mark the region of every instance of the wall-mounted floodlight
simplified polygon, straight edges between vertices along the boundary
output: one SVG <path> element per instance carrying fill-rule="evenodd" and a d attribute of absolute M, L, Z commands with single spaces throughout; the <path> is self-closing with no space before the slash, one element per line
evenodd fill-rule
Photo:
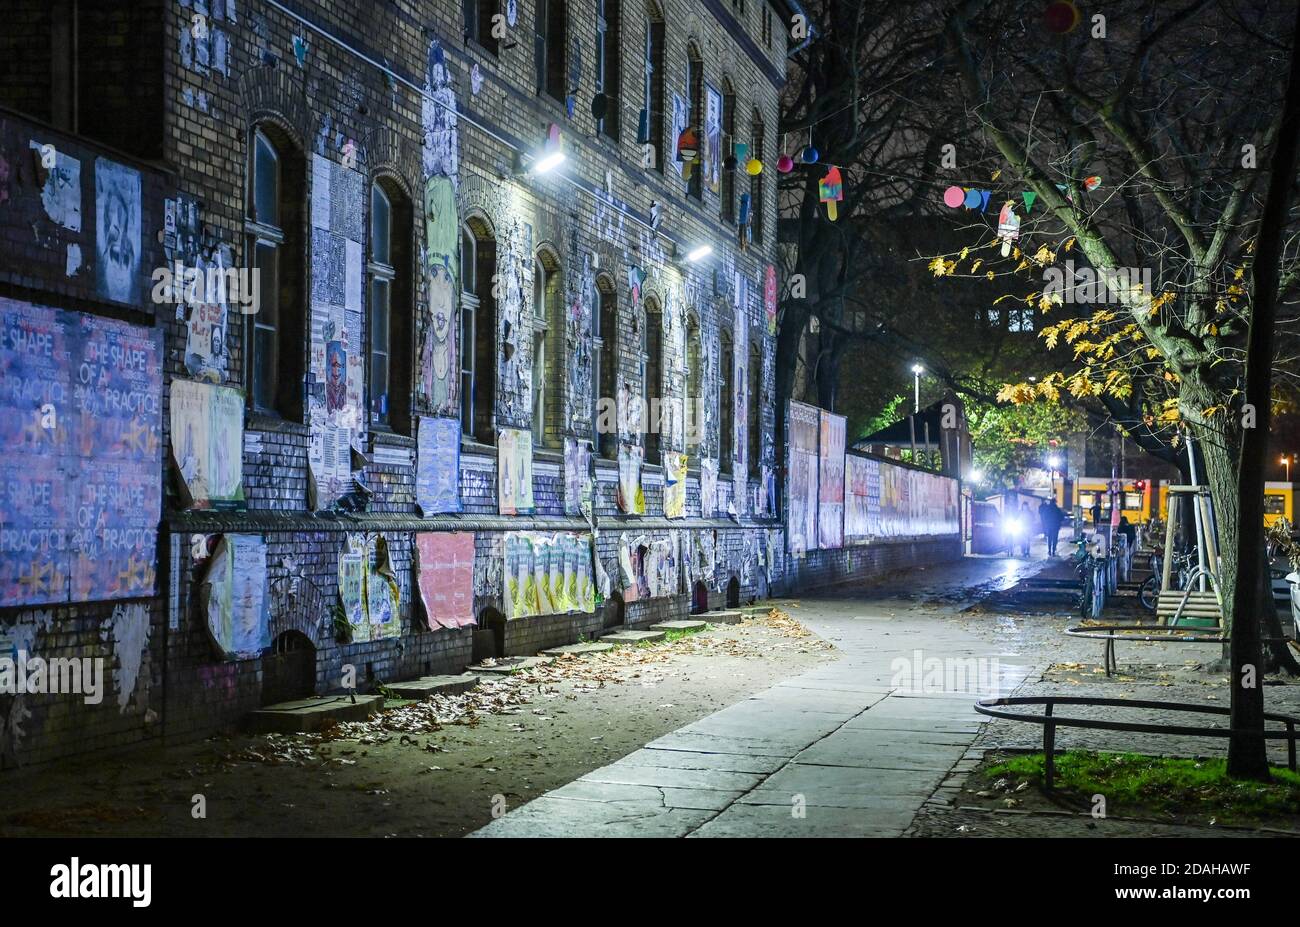
<path fill-rule="evenodd" d="M 712 254 L 713 250 L 712 245 L 704 244 L 696 247 L 687 254 L 687 261 L 694 263 L 699 261 Z"/>

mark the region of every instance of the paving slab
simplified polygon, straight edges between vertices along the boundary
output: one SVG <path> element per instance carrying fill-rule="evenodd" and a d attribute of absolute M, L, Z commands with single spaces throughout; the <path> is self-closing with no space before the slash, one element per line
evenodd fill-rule
<path fill-rule="evenodd" d="M 480 683 L 480 677 L 473 674 L 459 674 L 457 675 L 435 675 L 389 684 L 385 687 L 394 697 L 417 700 L 422 700 L 433 695 L 457 695 L 477 687 Z"/>
<path fill-rule="evenodd" d="M 578 801 L 543 796 L 505 815 L 470 835 L 476 837 L 661 837 L 678 836 L 699 827 L 718 813 L 713 810 L 663 807 L 650 802 L 639 803 Z"/>
<path fill-rule="evenodd" d="M 784 804 L 734 804 L 690 833 L 689 837 L 765 837 L 788 838 L 865 837 L 895 837 L 901 835 L 914 816 L 912 810 L 892 811 L 878 809 L 869 817 L 847 813 L 842 808 L 814 806 L 797 807 L 788 799 Z"/>
<path fill-rule="evenodd" d="M 554 657 L 546 656 L 530 656 L 526 657 L 518 657 L 502 658 L 490 664 L 483 663 L 468 667 L 469 672 L 481 675 L 507 675 L 537 666 L 547 665 L 554 662 Z"/>
<path fill-rule="evenodd" d="M 782 766 L 788 759 L 783 756 L 779 757 L 730 753 L 711 753 L 672 749 L 651 748 L 647 747 L 629 754 L 611 765 L 644 766 L 691 770 L 709 770 L 769 774 Z"/>
<path fill-rule="evenodd" d="M 707 622 L 700 620 L 672 620 L 654 624 L 649 627 L 654 631 L 685 631 L 692 632 L 704 630 L 707 626 Z"/>
<path fill-rule="evenodd" d="M 621 784 L 668 788 L 705 789 L 733 791 L 739 794 L 758 786 L 764 779 L 764 774 L 710 769 L 688 769 L 630 764 L 616 762 L 587 774 L 577 781 Z"/>
<path fill-rule="evenodd" d="M 666 636 L 663 631 L 638 630 L 626 630 L 604 635 L 600 638 L 601 642 L 607 643 L 616 646 L 627 646 L 641 643 L 662 641 Z"/>
<path fill-rule="evenodd" d="M 614 649 L 614 644 L 600 641 L 590 641 L 560 646 L 539 651 L 544 656 L 558 657 L 568 655 L 582 656 L 597 653 L 607 652 Z"/>
<path fill-rule="evenodd" d="M 724 610 L 718 611 L 700 613 L 700 617 L 708 623 L 717 624 L 739 624 L 747 616 L 746 613 L 739 610 Z"/>
<path fill-rule="evenodd" d="M 248 729 L 254 733 L 311 733 L 337 722 L 364 720 L 383 706 L 384 698 L 380 695 L 357 695 L 354 700 L 350 695 L 318 697 L 274 704 L 251 712 L 247 722 Z"/>

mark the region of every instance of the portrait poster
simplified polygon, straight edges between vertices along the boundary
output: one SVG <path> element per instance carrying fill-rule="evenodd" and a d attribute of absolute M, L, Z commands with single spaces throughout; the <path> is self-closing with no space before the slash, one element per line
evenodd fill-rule
<path fill-rule="evenodd" d="M 432 630 L 476 625 L 474 610 L 474 582 L 475 536 L 473 532 L 423 532 L 415 535 L 417 583 L 427 625 Z"/>
<path fill-rule="evenodd" d="M 700 153 L 705 174 L 703 180 L 710 190 L 715 193 L 719 192 L 723 157 L 722 120 L 722 96 L 718 89 L 706 82 L 705 87 L 705 123 L 702 141 L 706 149 Z"/>
<path fill-rule="evenodd" d="M 687 455 L 683 453 L 665 451 L 663 455 L 663 469 L 664 479 L 663 504 L 665 517 L 675 519 L 685 517 L 687 478 Z"/>
<path fill-rule="evenodd" d="M 178 487 L 184 507 L 197 510 L 239 511 L 246 507 L 242 478 L 242 445 L 245 404 L 243 395 L 239 390 L 196 381 L 173 379 L 171 383 L 170 414 L 170 433 L 173 463 L 179 476 Z"/>
<path fill-rule="evenodd" d="M 618 490 L 618 507 L 624 514 L 645 515 L 645 499 L 641 481 L 641 477 L 644 449 L 636 445 L 620 444 L 618 462 L 619 477 Z"/>
<path fill-rule="evenodd" d="M 429 404 L 434 414 L 442 416 L 457 415 L 460 377 L 457 343 L 459 319 L 459 301 L 460 227 L 454 186 L 451 177 L 434 175 L 427 179 L 425 192 L 426 232 L 426 311 L 421 314 L 420 360 L 417 381 L 419 396 Z"/>
<path fill-rule="evenodd" d="M 459 419 L 421 416 L 417 424 L 416 504 L 423 516 L 460 512 L 462 507 L 459 496 L 460 451 L 461 429 Z"/>
<path fill-rule="evenodd" d="M 700 494 L 701 516 L 706 518 L 713 517 L 716 509 L 717 485 L 719 468 L 717 460 L 703 459 L 700 465 Z"/>
<path fill-rule="evenodd" d="M 201 596 L 208 631 L 213 644 L 224 660 L 254 658 L 271 645 L 267 592 L 267 544 L 261 536 L 228 534 L 221 537 L 208 564 Z"/>
<path fill-rule="evenodd" d="M 566 515 L 576 516 L 582 514 L 585 506 L 590 505 L 594 488 L 593 483 L 592 465 L 593 455 L 590 442 L 567 436 L 564 443 L 564 466 L 565 486 L 564 509 Z"/>
<path fill-rule="evenodd" d="M 526 430 L 516 429 L 502 429 L 498 434 L 498 509 L 500 514 L 532 514 L 535 510 L 533 490 L 532 457 L 532 433 Z"/>
<path fill-rule="evenodd" d="M 791 400 L 787 412 L 788 448 L 787 468 L 789 475 L 787 528 L 791 554 L 801 558 L 806 551 L 817 547 L 817 513 L 819 474 L 820 409 Z"/>
<path fill-rule="evenodd" d="M 104 299 L 139 307 L 141 299 L 142 222 L 141 177 L 138 171 L 101 157 L 95 163 L 96 213 L 96 291 Z"/>
<path fill-rule="evenodd" d="M 846 426 L 846 418 L 820 409 L 818 540 L 818 546 L 824 549 L 835 549 L 843 546 L 844 520 L 844 465 Z"/>

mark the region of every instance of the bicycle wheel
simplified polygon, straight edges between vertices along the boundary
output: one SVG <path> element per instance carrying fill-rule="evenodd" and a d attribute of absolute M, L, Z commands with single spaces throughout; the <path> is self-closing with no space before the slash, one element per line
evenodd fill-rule
<path fill-rule="evenodd" d="M 1082 577 L 1082 587 L 1079 605 L 1080 614 L 1083 621 L 1087 621 L 1093 617 L 1092 613 L 1094 596 L 1093 591 L 1093 573 L 1091 569 L 1085 568 Z"/>
<path fill-rule="evenodd" d="M 1154 613 L 1160 589 L 1160 582 L 1158 576 L 1153 575 L 1145 580 L 1140 588 L 1139 595 L 1139 599 L 1142 606 L 1147 610 Z"/>

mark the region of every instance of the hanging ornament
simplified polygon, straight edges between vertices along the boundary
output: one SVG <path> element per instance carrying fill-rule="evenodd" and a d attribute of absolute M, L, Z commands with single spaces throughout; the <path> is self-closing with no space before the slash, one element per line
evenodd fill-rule
<path fill-rule="evenodd" d="M 817 162 L 819 158 L 819 151 L 810 144 L 801 151 L 800 158 L 803 163 L 808 164 L 812 164 Z"/>
<path fill-rule="evenodd" d="M 1020 220 L 1014 210 L 1012 201 L 1008 200 L 1004 203 L 999 215 L 997 235 L 1002 242 L 1001 249 L 1001 255 L 1006 258 L 1010 253 L 1013 241 L 1019 238 Z"/>
<path fill-rule="evenodd" d="M 677 141 L 677 160 L 681 162 L 692 163 L 698 160 L 699 150 L 699 140 L 696 131 L 691 127 L 686 127 L 681 132 Z"/>
<path fill-rule="evenodd" d="M 1094 175 L 1085 179 L 1083 183 L 1084 190 L 1089 192 L 1099 187 L 1102 181 L 1102 177 Z"/>
<path fill-rule="evenodd" d="M 594 119 L 598 120 L 603 120 L 606 115 L 608 104 L 608 97 L 603 93 L 597 93 L 593 98 L 591 104 L 591 113 Z"/>
<path fill-rule="evenodd" d="M 749 145 L 745 143 L 736 143 L 734 146 L 734 154 L 739 162 L 747 162 L 749 159 Z"/>
<path fill-rule="evenodd" d="M 778 158 L 777 167 L 778 172 L 783 174 L 788 173 L 793 169 L 794 163 L 793 159 L 787 154 L 783 154 Z"/>
<path fill-rule="evenodd" d="M 751 176 L 757 176 L 763 171 L 763 164 L 758 158 L 751 158 L 746 165 L 746 171 Z"/>
<path fill-rule="evenodd" d="M 953 185 L 949 187 L 944 191 L 943 198 L 945 205 L 951 208 L 956 208 L 962 205 L 965 199 L 965 192 L 961 187 Z"/>
<path fill-rule="evenodd" d="M 730 171 L 734 171 L 737 169 L 738 163 L 736 156 L 733 153 L 724 159 L 723 165 L 725 170 Z"/>
<path fill-rule="evenodd" d="M 1067 34 L 1075 29 L 1081 21 L 1081 14 L 1077 6 L 1070 0 L 1055 0 L 1048 4 L 1044 11 L 1043 18 L 1044 27 L 1049 31 L 1055 34 L 1062 35 Z"/>
<path fill-rule="evenodd" d="M 838 167 L 832 165 L 825 176 L 819 182 L 819 198 L 822 203 L 826 204 L 828 219 L 833 222 L 838 218 L 837 203 L 843 200 L 842 176 Z"/>
<path fill-rule="evenodd" d="M 746 250 L 749 243 L 751 228 L 751 195 L 747 193 L 742 193 L 739 199 L 738 238 L 738 245 L 742 251 Z"/>
<path fill-rule="evenodd" d="M 964 194 L 963 205 L 968 209 L 973 209 L 979 207 L 980 203 L 980 193 L 974 189 L 965 189 Z"/>
<path fill-rule="evenodd" d="M 1037 193 L 1033 191 L 1022 191 L 1022 197 L 1026 211 L 1027 212 L 1031 211 L 1034 203 L 1037 197 Z"/>
<path fill-rule="evenodd" d="M 991 195 L 991 191 L 985 190 L 979 190 L 980 200 L 980 207 L 981 211 L 987 211 L 988 205 Z"/>

